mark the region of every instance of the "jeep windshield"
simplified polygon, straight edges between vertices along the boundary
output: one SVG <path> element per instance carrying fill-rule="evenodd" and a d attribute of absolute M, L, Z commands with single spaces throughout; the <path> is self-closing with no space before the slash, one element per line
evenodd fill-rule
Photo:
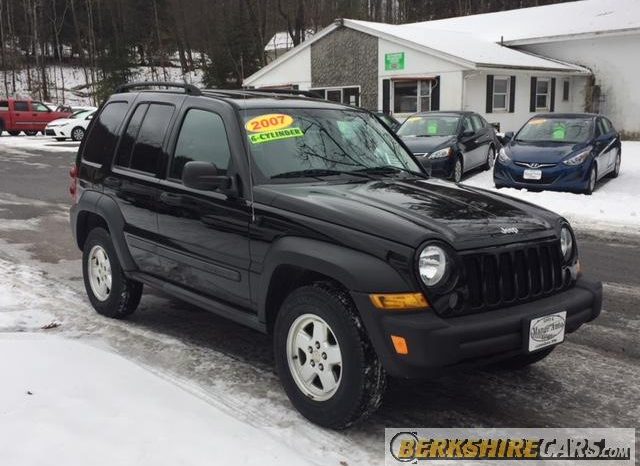
<path fill-rule="evenodd" d="M 417 115 L 408 118 L 405 122 L 399 129 L 397 133 L 400 136 L 429 137 L 433 137 L 452 136 L 457 134 L 460 117 L 453 115 L 425 115 L 421 116 Z"/>
<path fill-rule="evenodd" d="M 272 111 L 263 109 L 242 111 L 249 147 L 258 169 L 269 180 L 301 178 L 320 178 L 332 176 L 372 177 L 376 175 L 391 176 L 400 175 L 425 176 L 422 170 L 407 152 L 381 124 L 370 114 L 358 110 L 308 109 L 291 108 Z"/>
<path fill-rule="evenodd" d="M 592 128 L 592 118 L 557 118 L 537 117 L 528 121 L 517 134 L 515 141 L 529 143 L 549 143 L 553 142 L 557 143 L 572 144 L 587 142 L 591 138 Z"/>

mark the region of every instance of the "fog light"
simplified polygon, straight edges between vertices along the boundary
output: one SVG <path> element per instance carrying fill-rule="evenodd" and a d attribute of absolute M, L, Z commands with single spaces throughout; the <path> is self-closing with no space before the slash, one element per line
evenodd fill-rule
<path fill-rule="evenodd" d="M 409 353 L 408 346 L 406 341 L 404 337 L 397 336 L 395 335 L 391 335 L 391 339 L 394 346 L 394 348 L 397 354 L 405 355 Z"/>

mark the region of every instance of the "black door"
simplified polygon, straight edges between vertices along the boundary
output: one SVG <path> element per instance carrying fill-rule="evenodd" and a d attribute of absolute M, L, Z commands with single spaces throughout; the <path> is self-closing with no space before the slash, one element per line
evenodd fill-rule
<path fill-rule="evenodd" d="M 493 138 L 493 129 L 480 115 L 474 114 L 471 117 L 472 122 L 475 133 L 475 140 L 477 147 L 475 163 L 475 166 L 480 166 L 486 163 L 487 157 Z"/>
<path fill-rule="evenodd" d="M 104 179 L 104 186 L 116 200 L 123 215 L 125 223 L 124 231 L 126 240 L 135 262 L 141 271 L 157 275 L 160 271 L 160 262 L 157 256 L 156 244 L 158 235 L 157 221 L 158 177 L 165 158 L 163 149 L 167 133 L 170 129 L 173 116 L 176 111 L 176 105 L 144 102 L 140 102 L 134 108 L 117 150 L 111 174 Z"/>
<path fill-rule="evenodd" d="M 164 277 L 173 282 L 214 298 L 250 308 L 249 269 L 249 237 L 250 206 L 248 202 L 236 196 L 228 196 L 221 192 L 201 191 L 185 187 L 181 181 L 183 166 L 190 161 L 202 161 L 214 163 L 221 174 L 236 175 L 237 165 L 233 157 L 243 157 L 244 153 L 237 137 L 230 145 L 228 134 L 239 134 L 240 129 L 233 113 L 225 104 L 191 98 L 184 107 L 174 134 L 167 178 L 162 184 L 159 200 L 159 212 L 158 219 L 161 242 L 159 251 Z"/>

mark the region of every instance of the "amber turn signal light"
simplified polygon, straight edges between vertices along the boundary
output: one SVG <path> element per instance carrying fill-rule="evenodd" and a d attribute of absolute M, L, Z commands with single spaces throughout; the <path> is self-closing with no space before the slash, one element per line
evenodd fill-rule
<path fill-rule="evenodd" d="M 418 292 L 419 293 L 406 293 L 384 294 L 371 294 L 370 299 L 374 306 L 379 309 L 390 310 L 412 310 L 428 308 L 429 304 L 424 295 Z"/>
<path fill-rule="evenodd" d="M 394 335 L 391 335 L 391 339 L 395 349 L 396 353 L 403 355 L 405 355 L 409 353 L 408 346 L 405 338 L 403 337 L 398 336 Z"/>

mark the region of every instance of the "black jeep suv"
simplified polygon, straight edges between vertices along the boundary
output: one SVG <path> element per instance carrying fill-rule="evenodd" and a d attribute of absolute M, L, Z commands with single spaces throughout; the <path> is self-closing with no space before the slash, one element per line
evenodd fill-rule
<path fill-rule="evenodd" d="M 517 368 L 543 359 L 568 334 L 600 314 L 602 285 L 581 277 L 574 234 L 567 221 L 551 212 L 492 192 L 429 178 L 402 142 L 368 111 L 302 96 L 249 91 L 201 90 L 189 85 L 174 85 L 173 91 L 142 89 L 140 84 L 124 86 L 103 105 L 89 127 L 71 174 L 71 227 L 83 254 L 83 272 L 88 297 L 99 314 L 120 319 L 136 310 L 144 285 L 152 286 L 255 329 L 272 334 L 277 368 L 284 388 L 294 406 L 313 423 L 343 429 L 380 406 L 388 375 L 399 377 L 426 377 L 453 366 L 491 362 Z"/>

